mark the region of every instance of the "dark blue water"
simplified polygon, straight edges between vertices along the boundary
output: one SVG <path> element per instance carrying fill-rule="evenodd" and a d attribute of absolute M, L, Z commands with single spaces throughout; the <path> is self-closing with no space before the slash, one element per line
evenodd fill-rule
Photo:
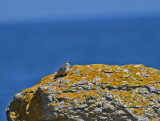
<path fill-rule="evenodd" d="M 159 47 L 160 43 L 160 17 L 155 17 L 151 18 L 114 19 L 89 20 L 81 21 L 56 22 L 52 22 L 16 24 L 0 25 L 0 93 L 0 121 L 5 121 L 6 117 L 4 109 L 6 108 L 8 103 L 13 99 L 15 93 L 17 93 L 26 88 L 28 88 L 38 83 L 41 78 L 50 74 L 58 70 L 59 67 L 67 60 L 71 61 L 71 65 L 80 64 L 97 64 L 99 63 L 113 65 L 136 64 L 143 64 L 146 66 L 155 68 L 160 69 L 159 63 L 160 57 L 160 51 Z"/>

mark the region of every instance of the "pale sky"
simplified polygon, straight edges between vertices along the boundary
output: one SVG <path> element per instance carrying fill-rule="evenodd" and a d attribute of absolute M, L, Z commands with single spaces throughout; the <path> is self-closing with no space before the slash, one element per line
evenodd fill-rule
<path fill-rule="evenodd" d="M 23 21 L 37 20 L 62 19 L 71 19 L 69 18 L 77 19 L 75 18 L 80 19 L 90 17 L 94 18 L 103 17 L 108 17 L 135 16 L 141 16 L 160 15 L 160 0 L 1 0 L 0 3 L 0 22 L 4 22 Z"/>

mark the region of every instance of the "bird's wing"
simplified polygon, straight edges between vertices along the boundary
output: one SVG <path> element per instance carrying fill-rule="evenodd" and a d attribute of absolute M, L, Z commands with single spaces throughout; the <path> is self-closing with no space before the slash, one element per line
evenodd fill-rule
<path fill-rule="evenodd" d="M 61 72 L 65 70 L 66 68 L 65 64 L 64 66 L 63 64 L 58 71 L 59 72 Z"/>

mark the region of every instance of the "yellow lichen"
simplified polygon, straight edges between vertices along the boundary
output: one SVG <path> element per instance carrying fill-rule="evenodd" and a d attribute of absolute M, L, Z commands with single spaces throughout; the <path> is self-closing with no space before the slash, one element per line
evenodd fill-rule
<path fill-rule="evenodd" d="M 48 89 L 44 89 L 44 85 L 50 82 L 56 82 L 49 88 L 54 88 L 56 93 L 56 98 L 64 98 L 64 102 L 63 107 L 65 107 L 64 111 L 66 112 L 68 109 L 68 102 L 74 102 L 74 99 L 78 99 L 79 102 L 85 102 L 88 97 L 94 98 L 97 101 L 101 101 L 103 96 L 102 93 L 108 94 L 108 93 L 112 94 L 114 100 L 121 100 L 123 104 L 129 107 L 136 107 L 133 112 L 136 116 L 141 115 L 145 113 L 144 108 L 149 111 L 151 110 L 149 103 L 152 98 L 158 99 L 160 100 L 159 96 L 155 94 L 151 95 L 154 97 L 141 96 L 138 91 L 136 94 L 136 89 L 130 90 L 109 90 L 106 88 L 107 86 L 114 87 L 118 88 L 124 85 L 131 86 L 140 86 L 138 87 L 148 86 L 149 84 L 153 84 L 154 88 L 160 88 L 160 83 L 154 83 L 160 81 L 160 77 L 159 70 L 152 68 L 148 68 L 141 64 L 137 65 L 131 65 L 117 66 L 119 65 L 112 66 L 101 64 L 92 64 L 90 65 L 76 65 L 71 68 L 69 72 L 66 76 L 62 77 L 62 82 L 60 83 L 55 81 L 57 80 L 54 77 L 56 73 L 47 76 L 42 78 L 38 84 L 30 88 L 22 90 L 21 93 L 26 95 L 18 99 L 17 98 L 16 94 L 15 97 L 18 101 L 13 101 L 7 106 L 14 105 L 13 111 L 11 115 L 12 118 L 16 118 L 20 120 L 27 120 L 27 117 L 35 117 L 36 119 L 40 119 L 42 114 L 43 104 L 40 95 L 35 98 L 33 93 L 36 93 L 38 87 L 41 86 L 43 89 L 43 93 L 46 94 L 48 91 Z M 77 92 L 72 90 L 78 90 L 78 87 L 74 86 L 81 81 L 90 84 L 93 89 L 88 91 L 81 89 Z M 69 89 L 74 85 L 71 92 L 62 92 Z M 51 103 L 52 106 L 57 110 L 57 104 Z M 79 69 L 79 73 L 72 73 L 78 69 Z M 101 85 L 101 88 L 97 88 L 97 85 Z M 19 108 L 21 104 L 23 104 L 23 108 Z M 94 103 L 89 106 L 94 107 Z M 78 108 L 81 104 L 76 104 Z M 55 92 L 51 91 L 52 95 Z M 61 83 L 64 85 L 61 87 Z M 88 88 L 85 85 L 84 88 Z M 108 102 L 109 107 L 111 106 Z M 66 82 L 65 80 L 70 80 Z M 141 91 L 141 88 L 138 90 Z"/>

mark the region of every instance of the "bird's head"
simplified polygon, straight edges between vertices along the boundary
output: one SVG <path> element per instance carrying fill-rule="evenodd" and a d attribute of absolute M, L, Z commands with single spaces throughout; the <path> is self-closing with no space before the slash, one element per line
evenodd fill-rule
<path fill-rule="evenodd" d="M 66 61 L 65 64 L 69 64 L 70 62 L 71 61 Z"/>

